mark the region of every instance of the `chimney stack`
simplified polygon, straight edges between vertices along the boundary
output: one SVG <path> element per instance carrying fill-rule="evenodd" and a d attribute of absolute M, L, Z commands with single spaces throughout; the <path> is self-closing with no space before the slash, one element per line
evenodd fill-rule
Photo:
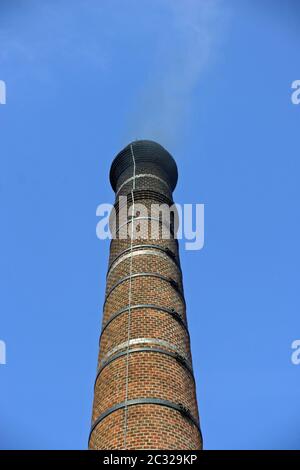
<path fill-rule="evenodd" d="M 122 222 L 111 219 L 111 227 L 116 229 L 116 235 L 111 242 L 99 353 L 89 445 L 89 449 L 126 450 L 154 449 L 171 450 L 197 450 L 202 448 L 202 443 L 190 347 L 190 341 L 186 315 L 186 309 L 174 217 L 168 224 L 160 215 L 154 217 L 150 209 L 153 204 L 168 207 L 173 205 L 172 193 L 177 183 L 177 166 L 171 155 L 157 142 L 143 140 L 131 143 L 118 154 L 111 165 L 110 182 L 116 194 L 115 209 L 117 218 L 121 210 L 132 208 Z M 165 238 L 166 229 L 170 236 Z"/>

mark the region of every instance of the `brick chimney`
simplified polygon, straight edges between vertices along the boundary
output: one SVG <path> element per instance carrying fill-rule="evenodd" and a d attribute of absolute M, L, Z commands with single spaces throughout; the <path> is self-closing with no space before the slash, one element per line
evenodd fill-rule
<path fill-rule="evenodd" d="M 111 242 L 98 362 L 98 368 L 95 384 L 91 431 L 89 441 L 89 449 L 130 449 L 195 450 L 203 448 L 200 428 L 186 314 L 186 309 L 177 241 L 174 237 L 176 216 L 168 225 L 162 216 L 154 217 L 150 210 L 151 205 L 164 204 L 168 207 L 173 205 L 172 193 L 177 183 L 177 166 L 171 155 L 158 143 L 143 140 L 131 143 L 117 155 L 111 166 L 110 181 L 116 196 L 115 208 L 117 217 L 122 210 L 132 209 L 122 222 L 116 222 L 112 216 L 111 227 L 116 229 L 115 237 Z M 142 207 L 148 208 L 146 214 Z M 151 231 L 154 227 L 156 236 Z"/>

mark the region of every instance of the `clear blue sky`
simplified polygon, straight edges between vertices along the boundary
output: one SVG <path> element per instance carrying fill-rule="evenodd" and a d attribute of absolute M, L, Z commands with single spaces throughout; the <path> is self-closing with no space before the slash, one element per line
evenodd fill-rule
<path fill-rule="evenodd" d="M 133 138 L 154 138 L 167 147 L 178 163 L 180 180 L 174 196 L 177 203 L 205 203 L 205 248 L 200 252 L 181 252 L 198 397 L 206 449 L 300 449 L 300 366 L 291 365 L 291 342 L 300 338 L 299 300 L 300 232 L 299 139 L 300 107 L 291 104 L 291 83 L 300 78 L 300 9 L 298 1 L 234 0 L 219 1 L 137 0 L 70 1 L 0 0 L 0 78 L 7 84 L 7 104 L 0 106 L 0 161 L 1 255 L 0 338 L 7 344 L 7 365 L 0 367 L 0 447 L 6 449 L 69 449 L 87 448 L 109 244 L 96 239 L 96 205 L 114 200 L 107 176 L 113 156 Z"/>

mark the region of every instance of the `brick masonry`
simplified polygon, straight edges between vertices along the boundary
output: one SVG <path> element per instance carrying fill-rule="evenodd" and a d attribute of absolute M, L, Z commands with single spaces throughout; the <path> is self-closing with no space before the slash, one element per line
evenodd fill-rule
<path fill-rule="evenodd" d="M 111 241 L 110 254 L 99 347 L 98 370 L 95 382 L 92 424 L 89 442 L 89 449 L 133 449 L 196 450 L 202 448 L 202 443 L 191 355 L 185 303 L 177 240 L 173 237 L 172 224 L 168 227 L 170 239 L 164 239 L 161 221 L 140 220 L 140 212 L 135 210 L 141 202 L 149 209 L 152 203 L 162 203 L 173 204 L 172 196 L 177 180 L 177 167 L 169 153 L 160 145 L 150 141 L 136 141 L 119 153 L 112 164 L 110 179 L 116 194 L 116 213 L 120 210 L 118 196 L 128 196 L 128 208 L 134 202 L 134 227 L 136 236 L 134 240 L 117 238 Z M 157 224 L 155 238 L 150 230 L 150 222 Z M 132 218 L 128 218 L 128 231 L 130 235 Z"/>

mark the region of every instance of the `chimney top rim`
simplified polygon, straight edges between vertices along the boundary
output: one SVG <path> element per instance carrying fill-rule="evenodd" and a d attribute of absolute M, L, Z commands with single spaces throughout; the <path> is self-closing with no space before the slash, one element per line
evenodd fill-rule
<path fill-rule="evenodd" d="M 121 174 L 125 170 L 133 165 L 133 161 L 131 151 L 131 145 L 134 155 L 135 161 L 136 163 L 147 162 L 153 163 L 153 165 L 160 167 L 168 177 L 168 181 L 171 191 L 175 190 L 178 178 L 178 174 L 176 162 L 170 153 L 160 144 L 152 140 L 148 140 L 136 140 L 131 142 L 122 149 L 116 156 L 111 164 L 110 173 L 110 184 L 115 192 L 117 188 L 117 182 Z"/>

